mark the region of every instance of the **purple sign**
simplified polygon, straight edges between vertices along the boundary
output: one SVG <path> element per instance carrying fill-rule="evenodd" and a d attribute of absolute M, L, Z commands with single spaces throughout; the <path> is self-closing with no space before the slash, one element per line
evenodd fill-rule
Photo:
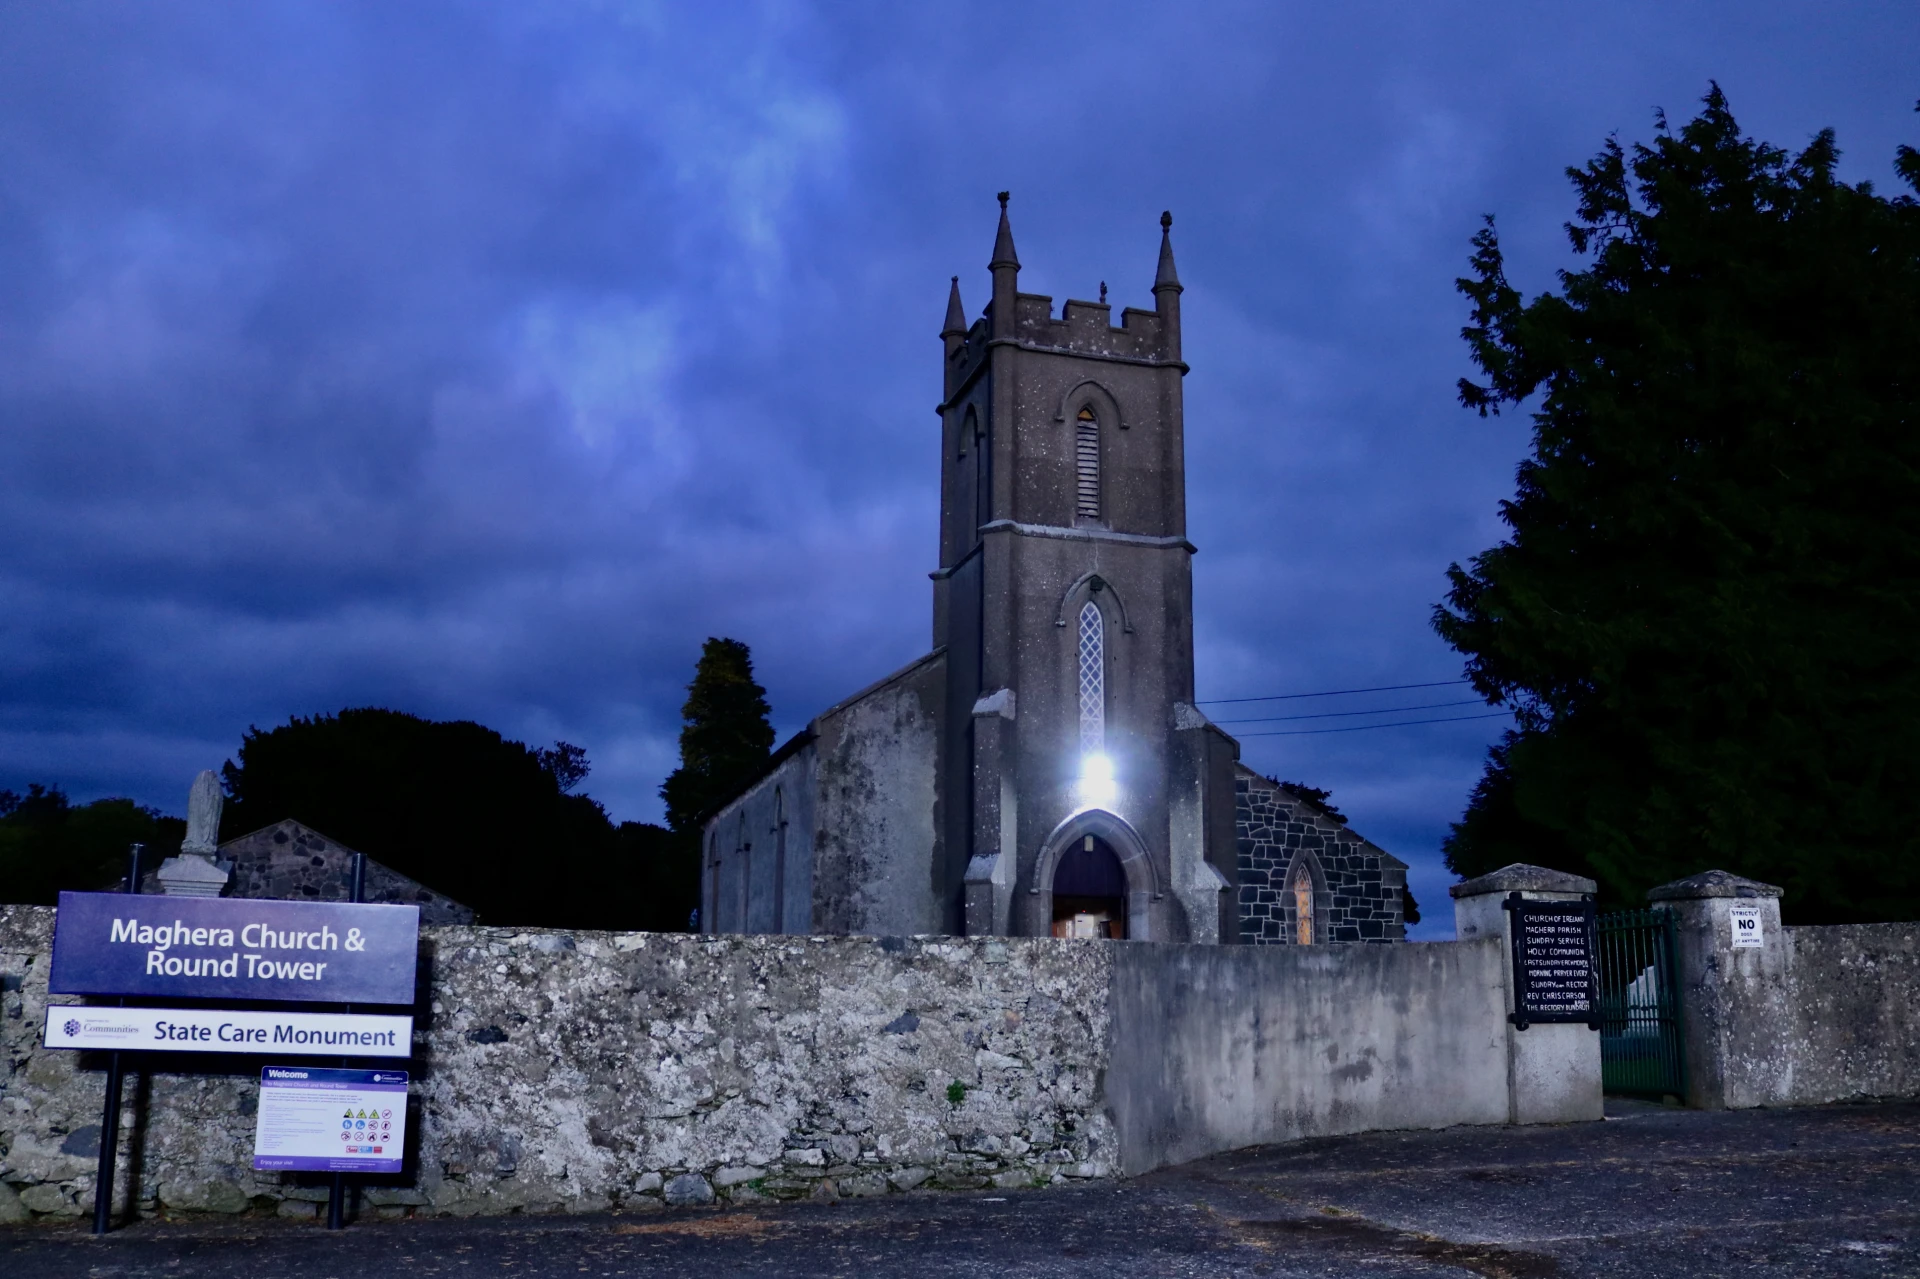
<path fill-rule="evenodd" d="M 417 906 L 290 902 L 273 900 L 171 897 L 155 895 L 61 892 L 56 920 L 49 988 L 52 993 L 187 998 L 307 1001 L 401 1005 L 414 1001 L 419 912 Z"/>
<path fill-rule="evenodd" d="M 408 1074 L 403 1071 L 270 1066 L 262 1070 L 253 1167 L 257 1170 L 400 1172 L 403 1166 Z"/>

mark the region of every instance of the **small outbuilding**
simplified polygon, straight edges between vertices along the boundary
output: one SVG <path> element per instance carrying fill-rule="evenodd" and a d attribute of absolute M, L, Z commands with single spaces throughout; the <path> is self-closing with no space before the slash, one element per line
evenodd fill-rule
<path fill-rule="evenodd" d="M 350 899 L 355 851 L 290 818 L 220 844 L 212 858 L 175 858 L 144 877 L 141 892 L 275 900 L 343 902 Z M 469 924 L 475 922 L 474 910 L 369 857 L 366 861 L 363 900 L 369 903 L 418 905 L 422 925 Z M 205 863 L 213 870 L 224 873 L 224 883 L 213 883 L 211 893 L 197 882 L 184 894 L 173 881 L 181 876 L 177 863 Z"/>

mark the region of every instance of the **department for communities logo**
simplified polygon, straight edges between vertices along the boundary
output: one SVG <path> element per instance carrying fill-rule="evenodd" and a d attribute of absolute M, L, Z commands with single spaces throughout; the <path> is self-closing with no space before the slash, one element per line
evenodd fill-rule
<path fill-rule="evenodd" d="M 81 1029 L 81 1023 L 75 1019 L 69 1019 L 63 1025 L 63 1029 L 65 1034 L 70 1037 L 77 1036 Z"/>

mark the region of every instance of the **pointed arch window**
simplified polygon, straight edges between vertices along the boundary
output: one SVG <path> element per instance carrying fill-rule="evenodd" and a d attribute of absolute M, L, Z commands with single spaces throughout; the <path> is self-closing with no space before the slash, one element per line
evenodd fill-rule
<path fill-rule="evenodd" d="M 976 529 L 992 520 L 992 463 L 990 434 L 981 427 L 970 411 L 967 425 L 972 434 L 975 467 L 974 472 L 974 488 L 976 505 L 975 516 Z"/>
<path fill-rule="evenodd" d="M 699 921 L 702 932 L 709 934 L 717 933 L 721 888 L 721 857 L 719 849 L 719 833 L 716 828 L 708 837 L 708 856 L 710 891 Z"/>
<path fill-rule="evenodd" d="M 1091 407 L 1083 406 L 1077 414 L 1075 444 L 1077 485 L 1076 492 L 1076 515 L 1082 518 L 1097 520 L 1100 516 L 1100 445 L 1098 421 Z"/>
<path fill-rule="evenodd" d="M 773 933 L 786 933 L 784 896 L 788 821 L 785 812 L 783 790 L 777 787 L 775 791 L 774 816 L 774 833 L 775 843 L 773 900 Z"/>
<path fill-rule="evenodd" d="M 751 843 L 747 837 L 746 813 L 742 811 L 738 819 L 737 902 L 736 931 L 743 934 L 749 932 L 749 914 L 751 895 Z"/>
<path fill-rule="evenodd" d="M 1306 865 L 1300 864 L 1294 868 L 1289 886 L 1295 918 L 1295 943 L 1303 945 L 1314 944 L 1315 905 L 1313 884 L 1310 872 Z"/>
<path fill-rule="evenodd" d="M 1078 628 L 1078 684 L 1080 745 L 1083 754 L 1095 754 L 1104 750 L 1104 620 L 1098 607 L 1089 600 L 1080 612 Z"/>

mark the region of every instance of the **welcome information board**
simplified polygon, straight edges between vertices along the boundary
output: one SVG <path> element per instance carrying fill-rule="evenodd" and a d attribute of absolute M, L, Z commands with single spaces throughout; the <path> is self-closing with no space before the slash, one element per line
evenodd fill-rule
<path fill-rule="evenodd" d="M 287 1170 L 350 1172 L 401 1172 L 403 1165 L 408 1074 L 403 1071 L 267 1066 L 262 1071 L 253 1168 L 264 1171 Z"/>
<path fill-rule="evenodd" d="M 419 916 L 418 906 L 291 902 L 272 900 L 62 892 L 59 898 L 49 982 L 50 993 L 202 999 L 231 999 L 408 1005 L 413 1004 Z"/>

